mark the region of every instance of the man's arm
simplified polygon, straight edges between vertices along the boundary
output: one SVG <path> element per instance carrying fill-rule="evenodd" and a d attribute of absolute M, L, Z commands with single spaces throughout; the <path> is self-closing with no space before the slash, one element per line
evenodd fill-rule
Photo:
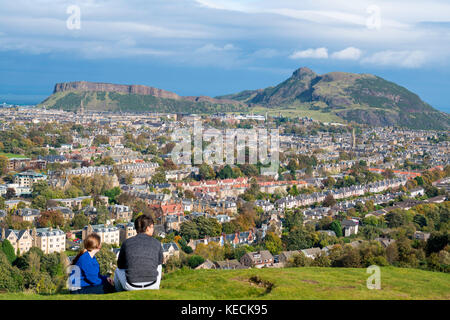
<path fill-rule="evenodd" d="M 117 263 L 117 267 L 120 269 L 127 269 L 125 248 L 126 248 L 125 242 L 124 242 L 120 250 Z"/>

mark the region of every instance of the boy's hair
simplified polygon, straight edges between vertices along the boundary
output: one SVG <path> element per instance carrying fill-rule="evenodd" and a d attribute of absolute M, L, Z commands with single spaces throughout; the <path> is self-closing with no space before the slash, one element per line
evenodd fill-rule
<path fill-rule="evenodd" d="M 152 217 L 148 215 L 143 214 L 136 218 L 135 223 L 134 221 L 136 232 L 139 233 L 144 233 L 149 226 L 154 225 L 154 222 Z"/>

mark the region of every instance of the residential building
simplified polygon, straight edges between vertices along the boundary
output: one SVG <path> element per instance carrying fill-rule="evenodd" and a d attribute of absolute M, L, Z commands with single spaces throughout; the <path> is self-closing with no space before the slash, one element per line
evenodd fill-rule
<path fill-rule="evenodd" d="M 0 240 L 3 241 L 6 239 L 10 242 L 15 251 L 16 255 L 19 251 L 21 255 L 25 253 L 32 247 L 33 243 L 31 234 L 29 229 L 21 230 L 3 229 L 3 227 L 0 231 Z"/>
<path fill-rule="evenodd" d="M 119 239 L 121 245 L 126 239 L 133 237 L 137 234 L 134 224 L 130 222 L 131 223 L 117 224 L 117 226 L 119 229 Z"/>
<path fill-rule="evenodd" d="M 101 239 L 101 243 L 110 244 L 114 244 L 119 245 L 120 239 L 120 233 L 119 228 L 115 226 L 105 225 L 89 225 L 85 227 L 84 227 L 82 231 L 82 237 L 83 241 L 89 234 L 94 233 L 98 234 L 99 235 Z"/>
<path fill-rule="evenodd" d="M 250 252 L 243 255 L 240 260 L 240 263 L 244 265 L 244 266 L 260 268 L 273 266 L 274 260 L 274 258 L 271 253 L 267 250 L 260 250 L 262 251 L 254 252 Z"/>
<path fill-rule="evenodd" d="M 33 184 L 39 181 L 46 180 L 47 176 L 43 174 L 34 172 L 35 171 L 25 171 L 27 172 L 18 173 L 13 176 L 13 182 L 19 186 L 22 187 L 26 187 L 30 188 L 34 185 Z"/>
<path fill-rule="evenodd" d="M 174 256 L 178 258 L 179 256 L 180 250 L 178 246 L 175 242 L 172 242 L 168 243 L 162 243 L 163 255 L 163 263 L 166 263 L 169 258 Z"/>
<path fill-rule="evenodd" d="M 66 234 L 62 230 L 49 228 L 41 228 L 32 230 L 33 242 L 33 246 L 38 248 L 42 250 L 46 254 L 57 252 L 61 252 L 65 251 L 66 247 L 65 248 L 66 240 Z"/>

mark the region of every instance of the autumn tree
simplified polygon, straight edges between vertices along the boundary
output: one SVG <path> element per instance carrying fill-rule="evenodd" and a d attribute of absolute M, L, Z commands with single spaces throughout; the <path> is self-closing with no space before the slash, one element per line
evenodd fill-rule
<path fill-rule="evenodd" d="M 42 212 L 40 216 L 37 220 L 37 224 L 41 227 L 51 227 L 55 228 L 64 226 L 65 220 L 64 222 L 64 218 L 62 214 L 59 210 L 57 211 L 51 211 L 47 210 Z"/>

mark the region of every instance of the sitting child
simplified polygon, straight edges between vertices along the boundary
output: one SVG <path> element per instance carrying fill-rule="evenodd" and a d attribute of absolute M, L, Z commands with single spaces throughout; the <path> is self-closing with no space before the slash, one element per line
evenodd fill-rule
<path fill-rule="evenodd" d="M 80 272 L 78 272 L 80 278 L 78 282 L 80 288 L 76 290 L 71 291 L 72 294 L 101 294 L 114 292 L 114 285 L 112 279 L 100 274 L 100 267 L 95 255 L 101 250 L 101 240 L 99 236 L 93 233 L 87 236 L 83 243 L 84 249 L 76 256 L 72 262 L 72 265 L 78 267 Z"/>

